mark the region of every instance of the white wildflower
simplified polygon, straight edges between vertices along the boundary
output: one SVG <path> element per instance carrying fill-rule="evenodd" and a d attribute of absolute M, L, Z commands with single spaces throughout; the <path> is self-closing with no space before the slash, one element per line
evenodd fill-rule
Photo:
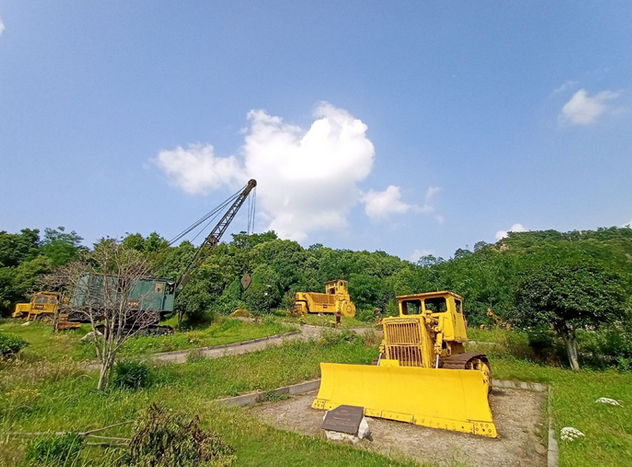
<path fill-rule="evenodd" d="M 583 433 L 576 429 L 572 427 L 565 427 L 560 430 L 560 435 L 562 440 L 565 441 L 572 441 L 580 437 L 584 437 L 585 435 Z"/>
<path fill-rule="evenodd" d="M 607 404 L 615 406 L 621 406 L 621 404 L 619 401 L 609 398 L 604 397 L 600 397 L 594 402 L 596 403 L 600 403 Z"/>

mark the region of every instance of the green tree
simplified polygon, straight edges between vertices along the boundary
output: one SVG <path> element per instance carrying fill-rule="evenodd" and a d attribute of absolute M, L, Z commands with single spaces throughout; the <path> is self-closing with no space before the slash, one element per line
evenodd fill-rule
<path fill-rule="evenodd" d="M 22 262 L 26 260 L 31 259 L 37 255 L 40 241 L 38 229 L 22 229 L 19 234 L 10 234 L 5 231 L 0 231 L 0 267 L 13 267 L 17 266 Z"/>
<path fill-rule="evenodd" d="M 139 233 L 135 233 L 133 234 L 128 234 L 122 241 L 123 247 L 136 250 L 140 252 L 143 252 L 145 248 L 145 240 L 143 236 Z"/>
<path fill-rule="evenodd" d="M 146 253 L 156 253 L 168 247 L 168 241 L 155 232 L 153 232 L 145 239 L 143 247 Z"/>
<path fill-rule="evenodd" d="M 626 304 L 627 297 L 624 276 L 589 258 L 578 259 L 570 257 L 562 259 L 552 256 L 524 273 L 518 289 L 515 317 L 519 324 L 530 326 L 542 324 L 550 325 L 563 340 L 565 344 L 571 369 L 580 370 L 578 355 L 576 333 L 578 329 L 592 329 L 597 330 L 606 324 L 625 319 L 627 315 Z"/>
<path fill-rule="evenodd" d="M 57 266 L 63 265 L 76 258 L 83 252 L 88 250 L 80 244 L 83 238 L 74 231 L 67 233 L 62 225 L 56 229 L 46 228 L 43 241 L 40 250 L 41 253 L 51 259 L 53 263 Z"/>

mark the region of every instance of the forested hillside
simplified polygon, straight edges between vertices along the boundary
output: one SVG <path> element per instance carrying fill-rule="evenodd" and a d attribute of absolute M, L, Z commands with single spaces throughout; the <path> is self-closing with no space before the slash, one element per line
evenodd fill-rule
<path fill-rule="evenodd" d="M 359 319 L 371 319 L 376 306 L 390 313 L 395 313 L 395 296 L 410 293 L 447 289 L 463 295 L 469 324 L 486 323 L 486 309 L 490 308 L 501 317 L 511 319 L 520 309 L 520 292 L 526 278 L 538 272 L 562 265 L 577 265 L 580 271 L 590 266 L 615 275 L 629 298 L 631 294 L 632 248 L 632 229 L 611 227 L 590 231 L 560 233 L 555 231 L 516 232 L 495 244 L 477 243 L 472 250 L 458 249 L 450 260 L 426 255 L 415 264 L 380 251 L 372 252 L 331 249 L 319 244 L 304 248 L 296 242 L 279 239 L 274 232 L 253 235 L 235 234 L 232 240 L 215 248 L 178 299 L 177 306 L 185 309 L 192 319 L 208 311 L 227 313 L 244 306 L 259 314 L 291 306 L 293 293 L 297 291 L 322 291 L 324 282 L 334 279 L 348 279 L 351 296 L 357 305 Z M 0 308 L 2 315 L 7 316 L 16 302 L 24 299 L 29 292 L 37 288 L 37 279 L 56 267 L 80 256 L 85 247 L 81 245 L 81 237 L 74 232 L 66 233 L 63 228 L 46 229 L 42 238 L 37 230 L 25 229 L 15 234 L 0 232 Z M 175 280 L 194 255 L 194 246 L 186 241 L 175 247 L 168 247 L 165 239 L 153 233 L 146 238 L 139 234 L 132 234 L 122 240 L 124 246 L 143 252 L 153 263 L 156 276 Z M 253 276 L 252 286 L 243 293 L 239 280 L 246 271 Z"/>

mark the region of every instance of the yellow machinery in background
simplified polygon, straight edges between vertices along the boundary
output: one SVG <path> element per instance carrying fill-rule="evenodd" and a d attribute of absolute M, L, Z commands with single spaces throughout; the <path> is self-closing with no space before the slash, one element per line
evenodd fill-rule
<path fill-rule="evenodd" d="M 59 309 L 59 305 L 62 299 L 61 294 L 57 292 L 36 292 L 31 298 L 30 303 L 20 303 L 16 304 L 15 310 L 12 316 L 15 318 L 23 318 L 28 321 L 41 319 L 46 320 L 52 320 Z"/>
<path fill-rule="evenodd" d="M 355 316 L 356 308 L 350 298 L 347 288 L 347 281 L 339 280 L 326 282 L 325 287 L 326 293 L 301 292 L 295 293 L 294 308 L 296 314 L 319 313 L 340 313 L 341 316 L 350 317 Z"/>
<path fill-rule="evenodd" d="M 399 303 L 399 316 L 382 319 L 384 336 L 376 366 L 321 363 L 321 383 L 318 395 L 312 404 L 312 408 L 330 410 L 341 405 L 363 406 L 365 415 L 495 438 L 497 434 L 488 400 L 488 394 L 491 389 L 491 372 L 487 356 L 477 353 L 466 353 L 463 345 L 467 340 L 461 297 L 451 292 L 444 291 L 396 297 Z"/>
<path fill-rule="evenodd" d="M 34 294 L 29 303 L 17 303 L 12 317 L 17 318 L 22 318 L 28 321 L 42 320 L 43 321 L 54 321 L 55 326 L 55 330 L 75 329 L 80 327 L 80 323 L 74 322 L 69 322 L 67 314 L 58 313 L 60 304 L 67 304 L 67 300 L 59 292 L 52 292 L 42 291 Z"/>
<path fill-rule="evenodd" d="M 491 308 L 488 308 L 486 315 L 494 322 L 493 327 L 499 329 L 503 329 L 510 330 L 512 329 L 512 325 L 504 320 L 500 317 L 494 313 L 493 313 Z M 479 326 L 481 330 L 486 330 L 491 327 L 484 324 Z"/>

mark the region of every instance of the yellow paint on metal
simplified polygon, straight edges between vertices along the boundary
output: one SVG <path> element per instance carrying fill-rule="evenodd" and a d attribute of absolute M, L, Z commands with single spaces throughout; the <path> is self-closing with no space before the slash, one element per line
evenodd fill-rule
<path fill-rule="evenodd" d="M 312 404 L 312 408 L 330 410 L 341 405 L 351 405 L 364 407 L 366 416 L 390 419 L 430 427 L 468 433 L 494 438 L 497 434 L 488 401 L 487 387 L 483 381 L 483 372 L 474 370 L 454 370 L 397 366 L 382 360 L 379 366 L 321 363 L 322 378 L 318 396 Z"/>
<path fill-rule="evenodd" d="M 342 316 L 347 317 L 351 317 L 355 316 L 356 308 L 350 298 L 347 288 L 347 281 L 342 280 L 328 281 L 325 285 L 326 293 L 304 292 L 299 292 L 295 294 L 294 307 L 295 314 L 320 313 L 327 313 L 331 314 L 338 313 Z"/>
<path fill-rule="evenodd" d="M 385 359 L 381 359 L 379 363 L 379 366 L 393 366 L 398 367 L 400 366 L 400 362 L 397 360 Z"/>
<path fill-rule="evenodd" d="M 57 292 L 38 292 L 33 295 L 29 303 L 20 303 L 16 304 L 15 310 L 12 316 L 15 318 L 24 318 L 28 321 L 44 317 L 52 318 L 57 312 L 60 303 L 62 299 L 61 294 Z"/>

